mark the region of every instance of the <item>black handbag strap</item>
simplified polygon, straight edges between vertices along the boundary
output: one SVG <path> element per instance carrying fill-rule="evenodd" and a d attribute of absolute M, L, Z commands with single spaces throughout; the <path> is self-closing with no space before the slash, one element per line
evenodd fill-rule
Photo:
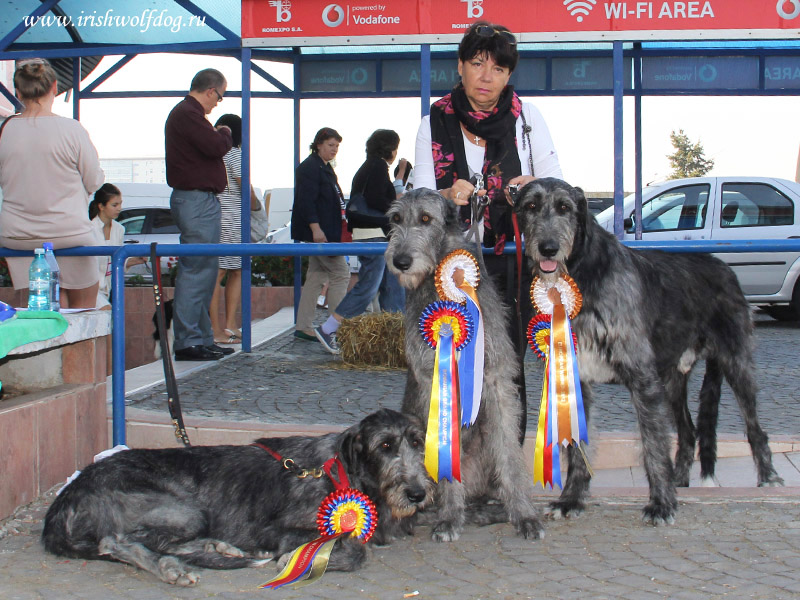
<path fill-rule="evenodd" d="M 2 132 L 3 130 L 10 120 L 19 115 L 15 114 L 8 116 L 0 125 L 0 137 L 2 136 Z"/>
<path fill-rule="evenodd" d="M 150 256 L 154 280 L 153 285 L 156 310 L 156 319 L 163 364 L 168 400 L 168 408 L 175 431 L 175 438 L 186 446 L 191 445 L 185 429 L 179 397 L 178 388 L 170 352 L 162 292 L 162 286 L 160 260 L 156 253 L 157 243 L 153 242 L 150 246 Z"/>

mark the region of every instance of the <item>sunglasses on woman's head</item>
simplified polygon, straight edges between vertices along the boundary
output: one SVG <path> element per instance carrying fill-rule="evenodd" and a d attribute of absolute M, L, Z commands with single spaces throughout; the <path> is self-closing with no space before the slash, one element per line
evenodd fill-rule
<path fill-rule="evenodd" d="M 488 38 L 498 35 L 511 45 L 516 45 L 517 41 L 514 35 L 510 31 L 498 29 L 492 26 L 486 25 L 481 25 L 474 29 L 475 34 L 481 37 Z"/>

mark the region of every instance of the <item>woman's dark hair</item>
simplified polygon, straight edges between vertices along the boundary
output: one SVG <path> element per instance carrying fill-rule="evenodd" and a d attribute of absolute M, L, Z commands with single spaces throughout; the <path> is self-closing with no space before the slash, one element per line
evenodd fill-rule
<path fill-rule="evenodd" d="M 336 130 L 328 127 L 322 127 L 316 134 L 310 148 L 311 152 L 317 154 L 318 152 L 318 146 L 330 138 L 334 138 L 340 143 L 342 142 L 342 138 Z"/>
<path fill-rule="evenodd" d="M 497 34 L 497 30 L 511 33 L 508 28 L 502 25 L 493 24 L 485 21 L 477 21 L 467 31 L 459 44 L 458 57 L 461 62 L 466 62 L 481 54 L 488 54 L 498 66 L 508 68 L 512 73 L 518 63 L 519 55 L 515 44 L 511 43 L 505 36 Z M 494 35 L 486 36 L 476 33 L 477 28 L 490 28 L 495 31 Z"/>
<path fill-rule="evenodd" d="M 224 125 L 229 127 L 231 131 L 234 147 L 241 147 L 242 141 L 242 120 L 238 115 L 232 114 L 224 114 L 219 118 L 215 124 L 215 128 Z"/>
<path fill-rule="evenodd" d="M 413 168 L 412 163 L 406 161 L 406 167 L 405 171 L 402 175 L 403 184 L 406 184 L 409 176 Z M 394 170 L 394 174 L 395 180 L 399 176 L 400 164 L 398 163 Z"/>
<path fill-rule="evenodd" d="M 89 218 L 94 219 L 99 213 L 99 206 L 105 206 L 113 197 L 122 196 L 121 192 L 118 187 L 109 183 L 105 183 L 95 192 L 94 197 L 88 208 L 89 212 Z"/>
<path fill-rule="evenodd" d="M 394 152 L 399 146 L 400 139 L 398 134 L 394 130 L 378 129 L 372 133 L 366 142 L 366 153 L 368 157 L 377 157 L 387 161 L 391 159 Z"/>

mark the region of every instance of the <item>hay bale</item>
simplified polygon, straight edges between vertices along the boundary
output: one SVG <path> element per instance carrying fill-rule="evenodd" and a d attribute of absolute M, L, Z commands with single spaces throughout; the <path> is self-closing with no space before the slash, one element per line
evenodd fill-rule
<path fill-rule="evenodd" d="M 340 346 L 342 360 L 345 364 L 362 367 L 406 368 L 404 345 L 403 315 L 399 313 L 379 312 L 381 313 L 366 313 L 357 317 L 344 320 L 337 331 L 337 340 Z"/>

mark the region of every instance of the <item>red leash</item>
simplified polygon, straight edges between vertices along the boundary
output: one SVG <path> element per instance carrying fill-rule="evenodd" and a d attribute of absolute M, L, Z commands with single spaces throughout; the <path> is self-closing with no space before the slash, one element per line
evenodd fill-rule
<path fill-rule="evenodd" d="M 343 465 L 337 454 L 325 462 L 321 468 L 305 469 L 297 466 L 294 460 L 290 458 L 285 458 L 267 446 L 255 441 L 250 445 L 258 447 L 265 451 L 283 465 L 283 467 L 302 479 L 310 476 L 314 478 L 320 478 L 324 472 L 331 480 L 336 490 L 349 488 L 349 481 Z M 336 469 L 336 476 L 333 472 L 334 466 Z"/>

